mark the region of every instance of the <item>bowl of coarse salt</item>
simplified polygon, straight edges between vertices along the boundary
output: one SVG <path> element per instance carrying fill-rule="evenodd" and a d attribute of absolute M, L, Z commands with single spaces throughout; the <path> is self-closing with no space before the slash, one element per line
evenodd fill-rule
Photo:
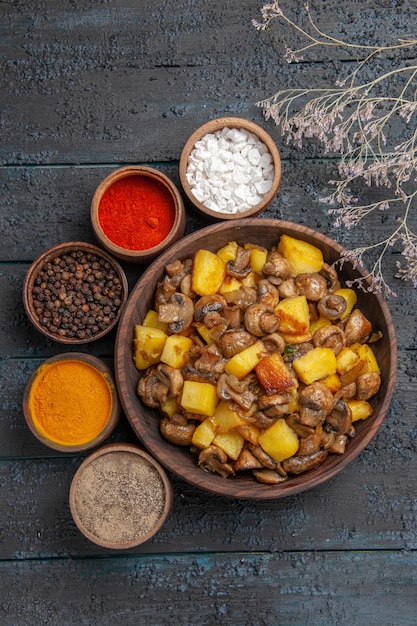
<path fill-rule="evenodd" d="M 235 117 L 225 117 L 209 121 L 201 126 L 190 136 L 182 151 L 179 164 L 179 174 L 182 187 L 189 200 L 198 211 L 215 220 L 228 220 L 258 215 L 270 205 L 277 193 L 281 180 L 282 173 L 280 156 L 276 144 L 266 131 L 254 123 L 244 119 Z"/>

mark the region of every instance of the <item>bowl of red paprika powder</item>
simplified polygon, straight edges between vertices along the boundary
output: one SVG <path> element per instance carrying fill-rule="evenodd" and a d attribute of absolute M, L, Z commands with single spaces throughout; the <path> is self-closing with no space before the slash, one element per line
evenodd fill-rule
<path fill-rule="evenodd" d="M 96 238 L 107 251 L 122 260 L 135 263 L 148 263 L 168 247 L 180 239 L 185 230 L 185 210 L 183 201 L 179 191 L 173 182 L 164 174 L 158 170 L 147 166 L 127 166 L 114 171 L 101 182 L 94 194 L 91 205 L 91 221 Z"/>

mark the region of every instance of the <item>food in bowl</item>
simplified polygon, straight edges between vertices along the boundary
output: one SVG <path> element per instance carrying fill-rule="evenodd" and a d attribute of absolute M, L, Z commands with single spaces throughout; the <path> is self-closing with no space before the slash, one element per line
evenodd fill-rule
<path fill-rule="evenodd" d="M 153 305 L 134 329 L 134 362 L 141 372 L 137 392 L 143 403 L 161 413 L 160 432 L 170 443 L 191 448 L 199 468 L 224 478 L 250 472 L 257 481 L 266 485 L 276 485 L 319 466 L 331 455 L 343 455 L 356 432 L 355 423 L 373 415 L 372 399 L 381 387 L 381 370 L 371 345 L 383 338 L 358 305 L 355 290 L 342 285 L 335 269 L 325 262 L 321 248 L 283 232 L 270 250 L 258 243 L 230 241 L 213 251 L 199 247 L 192 256 L 170 262 L 156 288 Z"/>
<path fill-rule="evenodd" d="M 227 126 L 205 135 L 197 141 L 188 158 L 186 173 L 191 192 L 199 202 L 203 203 L 208 209 L 222 213 L 241 213 L 251 209 L 259 204 L 267 193 L 271 190 L 275 172 L 272 156 L 267 146 L 253 133 L 243 128 L 231 128 Z"/>
<path fill-rule="evenodd" d="M 23 301 L 28 317 L 37 329 L 49 338 L 60 343 L 79 344 L 94 341 L 111 331 L 117 324 L 127 298 L 128 286 L 125 274 L 118 262 L 109 254 L 100 248 L 86 242 L 65 242 L 57 245 L 44 252 L 36 259 L 27 272 L 23 288 Z"/>

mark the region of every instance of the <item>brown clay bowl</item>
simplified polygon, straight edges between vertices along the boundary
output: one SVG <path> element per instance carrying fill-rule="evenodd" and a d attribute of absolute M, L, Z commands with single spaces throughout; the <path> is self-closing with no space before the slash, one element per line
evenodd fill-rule
<path fill-rule="evenodd" d="M 85 242 L 67 242 L 56 245 L 43 253 L 31 265 L 25 277 L 22 294 L 24 306 L 28 317 L 37 330 L 50 339 L 60 343 L 71 345 L 85 344 L 101 338 L 113 329 L 118 322 L 128 295 L 128 285 L 125 273 L 118 262 L 107 252 L 92 244 Z M 113 312 L 114 316 L 108 323 L 102 325 L 89 334 L 83 332 L 85 336 L 71 335 L 62 335 L 50 327 L 40 322 L 42 314 L 38 312 L 34 302 L 34 296 L 33 291 L 40 274 L 48 264 L 53 264 L 58 257 L 78 252 L 99 257 L 103 262 L 107 263 L 120 283 L 120 302 Z M 79 312 L 82 305 L 78 305 L 74 315 Z M 75 275 L 73 271 L 71 278 Z M 68 286 L 69 290 L 73 288 Z"/>
<path fill-rule="evenodd" d="M 101 359 L 89 354 L 76 352 L 69 352 L 57 355 L 46 360 L 33 372 L 26 384 L 23 399 L 23 411 L 26 422 L 33 435 L 42 443 L 52 449 L 66 453 L 77 453 L 92 449 L 103 443 L 110 435 L 118 424 L 121 412 L 121 407 L 118 395 L 113 372 Z M 75 443 L 69 440 L 65 442 L 57 439 L 47 423 L 41 425 L 36 415 L 36 406 L 32 396 L 38 393 L 37 385 L 39 380 L 39 387 L 45 384 L 45 380 L 41 378 L 46 372 L 49 377 L 48 387 L 56 391 L 56 395 L 65 393 L 54 371 L 55 366 L 62 364 L 72 367 L 75 362 L 95 370 L 94 376 L 99 384 L 106 388 L 111 406 L 108 418 L 102 425 L 97 425 L 93 437 L 81 443 Z M 83 433 L 76 425 L 74 431 L 68 423 L 68 431 Z M 74 397 L 70 390 L 67 403 L 71 406 L 71 401 Z M 89 394 L 89 387 L 87 382 L 83 394 Z"/>
<path fill-rule="evenodd" d="M 97 188 L 92 199 L 90 213 L 93 230 L 98 241 L 108 252 L 124 261 L 139 264 L 149 262 L 182 237 L 185 229 L 185 210 L 181 194 L 170 178 L 158 170 L 147 166 L 127 166 L 116 170 L 104 179 Z M 142 249 L 128 249 L 111 240 L 102 227 L 99 217 L 99 207 L 104 194 L 117 182 L 132 177 L 139 179 L 148 179 L 154 184 L 164 188 L 171 199 L 174 212 L 174 219 L 171 229 L 162 241 L 153 246 Z M 123 221 L 123 207 L 117 206 L 118 219 Z M 147 212 L 148 206 L 144 203 L 142 207 L 137 206 L 135 210 Z"/>
<path fill-rule="evenodd" d="M 170 481 L 162 466 L 146 452 L 131 444 L 115 443 L 100 448 L 87 457 L 79 467 L 74 476 L 70 487 L 69 500 L 70 508 L 73 519 L 80 532 L 89 540 L 105 548 L 119 550 L 135 547 L 147 541 L 160 530 L 169 515 L 173 500 L 173 493 Z"/>
<path fill-rule="evenodd" d="M 230 478 L 222 478 L 199 469 L 194 456 L 186 449 L 170 444 L 160 436 L 158 412 L 143 405 L 135 391 L 140 374 L 135 368 L 132 356 L 132 341 L 134 324 L 141 322 L 148 309 L 152 307 L 156 284 L 163 274 L 165 265 L 175 259 L 185 259 L 202 247 L 214 251 L 234 239 L 241 244 L 248 242 L 257 243 L 269 249 L 277 243 L 280 236 L 284 233 L 311 243 L 321 248 L 326 262 L 330 264 L 338 260 L 344 248 L 326 236 L 303 226 L 271 219 L 251 218 L 233 222 L 222 222 L 204 228 L 183 239 L 155 261 L 146 271 L 133 289 L 123 314 L 117 333 L 115 355 L 115 371 L 119 394 L 124 410 L 136 434 L 151 453 L 168 469 L 184 480 L 204 490 L 229 497 L 258 500 L 279 498 L 295 494 L 312 488 L 335 476 L 354 460 L 375 436 L 388 410 L 395 386 L 397 359 L 396 337 L 390 312 L 381 295 L 358 291 L 358 306 L 372 323 L 374 328 L 382 331 L 383 337 L 373 345 L 381 369 L 382 383 L 379 393 L 372 400 L 374 412 L 368 419 L 355 423 L 356 435 L 348 444 L 344 455 L 331 455 L 318 467 L 275 486 L 259 484 L 252 477 L 241 475 Z M 366 275 L 363 270 L 355 270 L 346 262 L 339 275 L 343 281 Z"/>
<path fill-rule="evenodd" d="M 201 213 L 212 220 L 231 220 L 240 219 L 244 217 L 253 217 L 258 215 L 268 207 L 276 196 L 281 181 L 282 171 L 280 155 L 275 142 L 269 134 L 256 124 L 246 119 L 235 117 L 225 117 L 212 120 L 199 127 L 190 137 L 185 144 L 180 157 L 179 168 L 180 181 L 183 189 L 191 204 Z M 224 128 L 241 129 L 248 131 L 258 137 L 266 146 L 272 158 L 274 169 L 274 175 L 272 185 L 270 189 L 258 204 L 249 209 L 235 213 L 219 212 L 208 207 L 196 198 L 187 179 L 187 171 L 189 158 L 191 153 L 195 146 L 196 142 L 206 135 L 220 130 Z"/>

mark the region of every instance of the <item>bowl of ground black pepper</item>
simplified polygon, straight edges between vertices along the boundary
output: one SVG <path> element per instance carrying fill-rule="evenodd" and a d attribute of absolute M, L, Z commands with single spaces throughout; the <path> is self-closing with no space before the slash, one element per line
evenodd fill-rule
<path fill-rule="evenodd" d="M 31 266 L 26 275 L 23 287 L 23 303 L 29 319 L 38 330 L 52 340 L 66 344 L 81 344 L 93 341 L 103 336 L 115 327 L 118 322 L 128 294 L 128 286 L 125 274 L 119 263 L 107 252 L 94 245 L 84 242 L 66 242 L 53 247 L 43 253 Z"/>
<path fill-rule="evenodd" d="M 106 177 L 97 188 L 92 199 L 90 212 L 92 225 L 97 240 L 108 252 L 124 261 L 135 263 L 148 263 L 183 236 L 185 228 L 185 208 L 179 191 L 171 179 L 159 170 L 146 166 L 127 166 L 116 170 Z"/>
<path fill-rule="evenodd" d="M 135 547 L 147 541 L 159 531 L 169 515 L 173 500 L 172 486 L 166 472 L 156 460 L 140 448 L 131 444 L 117 443 L 107 445 L 95 451 L 82 462 L 74 476 L 70 488 L 69 501 L 72 517 L 78 529 L 87 539 L 100 546 L 111 549 L 125 549 Z"/>

